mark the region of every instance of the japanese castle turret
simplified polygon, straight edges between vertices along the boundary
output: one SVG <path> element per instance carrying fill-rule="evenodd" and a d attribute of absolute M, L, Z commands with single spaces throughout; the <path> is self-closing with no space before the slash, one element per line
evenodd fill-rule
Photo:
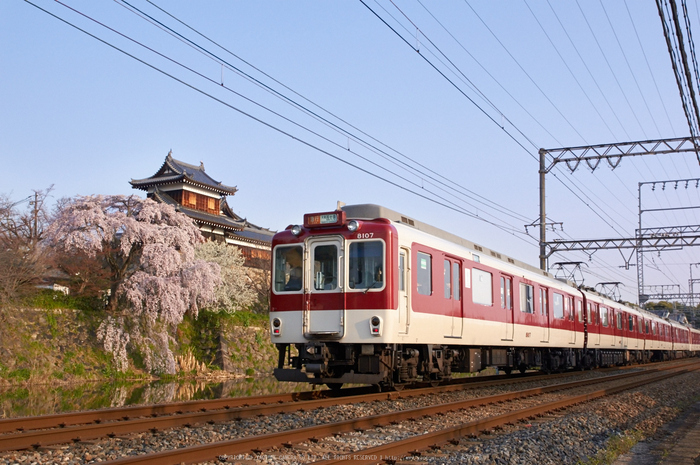
<path fill-rule="evenodd" d="M 228 204 L 226 197 L 237 192 L 238 188 L 224 185 L 210 177 L 205 171 L 204 164 L 194 165 L 174 159 L 171 151 L 166 157 L 164 163 L 154 175 L 143 179 L 132 179 L 130 183 L 134 189 L 147 191 L 147 197 L 159 202 L 170 204 L 194 220 L 205 237 L 239 247 L 246 260 L 246 266 L 262 269 L 269 269 L 271 244 L 272 238 L 275 232 L 255 225 L 235 214 Z"/>

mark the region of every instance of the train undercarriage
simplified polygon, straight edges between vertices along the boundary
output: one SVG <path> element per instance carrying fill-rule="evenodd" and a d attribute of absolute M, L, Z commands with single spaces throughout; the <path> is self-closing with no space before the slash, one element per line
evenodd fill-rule
<path fill-rule="evenodd" d="M 289 381 L 316 384 L 326 384 L 332 388 L 338 388 L 344 384 L 367 384 L 397 388 L 418 382 L 426 382 L 436 385 L 451 378 L 453 373 L 476 373 L 492 366 L 508 374 L 517 371 L 524 372 L 532 368 L 552 373 L 572 369 L 582 369 L 666 360 L 688 355 L 669 351 L 535 348 L 473 347 L 436 345 L 360 344 L 343 344 L 335 342 L 310 341 L 304 344 L 276 344 L 279 351 L 278 368 L 273 372 L 279 381 Z"/>

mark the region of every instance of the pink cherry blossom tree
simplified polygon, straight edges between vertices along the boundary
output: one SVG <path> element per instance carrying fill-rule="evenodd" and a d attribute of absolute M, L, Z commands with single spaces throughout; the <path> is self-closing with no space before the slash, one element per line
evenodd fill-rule
<path fill-rule="evenodd" d="M 133 196 L 80 196 L 63 203 L 46 234 L 46 244 L 66 252 L 77 250 L 91 257 L 102 257 L 110 273 L 110 287 L 105 319 L 97 332 L 105 347 L 113 356 L 117 367 L 123 371 L 128 366 L 127 351 L 131 348 L 142 353 L 147 370 L 160 373 L 174 373 L 176 369 L 174 358 L 170 346 L 173 341 L 172 334 L 187 311 L 196 316 L 200 307 L 208 305 L 215 300 L 215 289 L 221 282 L 220 265 L 195 258 L 195 246 L 204 240 L 193 221 L 169 205 Z"/>

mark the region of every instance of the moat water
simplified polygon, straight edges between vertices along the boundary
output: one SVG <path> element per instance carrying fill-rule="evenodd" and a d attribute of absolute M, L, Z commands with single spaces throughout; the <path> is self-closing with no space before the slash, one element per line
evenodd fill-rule
<path fill-rule="evenodd" d="M 195 400 L 229 397 L 240 397 L 302 391 L 310 389 L 309 385 L 294 383 L 281 383 L 270 376 L 269 378 L 239 379 L 212 382 L 192 380 L 176 382 L 131 382 L 103 383 L 89 382 L 73 385 L 37 385 L 0 387 L 0 418 L 6 418 L 41 415 L 83 410 Z"/>

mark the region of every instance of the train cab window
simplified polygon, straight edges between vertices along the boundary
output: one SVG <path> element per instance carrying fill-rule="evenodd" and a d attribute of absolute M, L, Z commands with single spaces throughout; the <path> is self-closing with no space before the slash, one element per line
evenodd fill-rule
<path fill-rule="evenodd" d="M 583 323 L 584 319 L 583 318 L 583 314 L 582 301 L 578 301 L 576 302 L 577 308 L 578 323 Z"/>
<path fill-rule="evenodd" d="M 338 247 L 335 245 L 317 245 L 313 250 L 314 290 L 335 290 L 338 286 Z"/>
<path fill-rule="evenodd" d="M 520 311 L 526 313 L 534 314 L 534 286 L 524 283 L 520 283 Z"/>
<path fill-rule="evenodd" d="M 564 300 L 563 295 L 557 293 L 553 293 L 553 312 L 554 318 L 559 319 L 564 319 Z"/>
<path fill-rule="evenodd" d="M 350 289 L 361 289 L 365 290 L 382 288 L 384 281 L 384 246 L 382 241 L 361 241 L 351 242 L 349 248 L 349 257 L 348 261 L 349 265 L 348 284 Z"/>
<path fill-rule="evenodd" d="M 274 290 L 277 292 L 293 292 L 302 290 L 302 257 L 303 251 L 301 246 L 280 246 L 275 249 L 274 260 Z"/>
<path fill-rule="evenodd" d="M 501 308 L 508 309 L 512 309 L 512 279 L 509 277 L 501 277 L 501 288 L 500 292 L 501 298 Z"/>
<path fill-rule="evenodd" d="M 429 254 L 418 252 L 417 255 L 417 270 L 416 274 L 417 286 L 417 293 L 423 295 L 432 295 L 432 258 Z"/>
<path fill-rule="evenodd" d="M 472 294 L 473 302 L 476 304 L 491 306 L 493 305 L 493 290 L 492 275 L 491 273 L 474 268 L 472 271 Z"/>
<path fill-rule="evenodd" d="M 609 326 L 609 309 L 604 307 L 600 307 L 600 315 L 602 326 L 607 327 Z"/>

